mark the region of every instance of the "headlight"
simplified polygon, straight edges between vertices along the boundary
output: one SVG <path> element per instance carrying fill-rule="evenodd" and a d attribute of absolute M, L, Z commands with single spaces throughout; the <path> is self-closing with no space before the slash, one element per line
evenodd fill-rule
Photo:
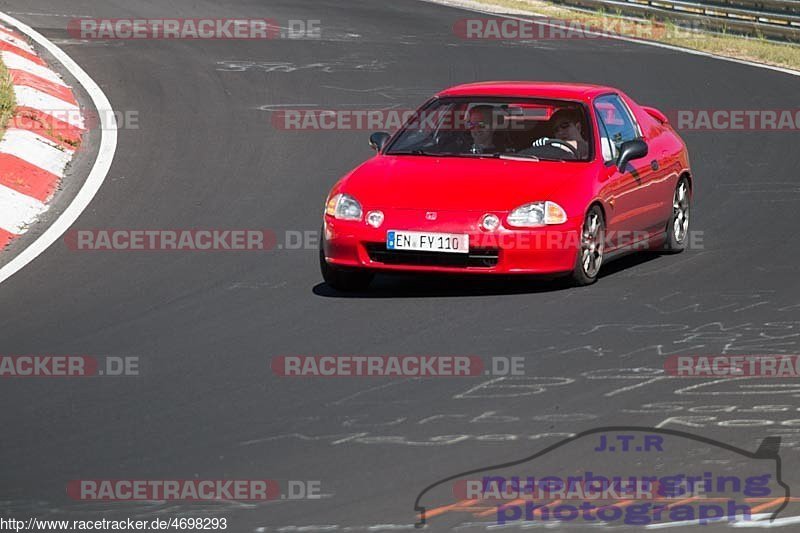
<path fill-rule="evenodd" d="M 361 220 L 362 214 L 362 208 L 358 201 L 353 197 L 349 195 L 340 193 L 330 198 L 326 206 L 326 214 L 332 216 L 337 219 L 354 220 Z"/>
<path fill-rule="evenodd" d="M 536 202 L 523 205 L 513 210 L 507 217 L 507 221 L 510 226 L 517 227 L 531 227 L 554 224 L 560 224 L 566 222 L 567 218 L 565 211 L 558 204 L 548 201 L 543 202 Z"/>

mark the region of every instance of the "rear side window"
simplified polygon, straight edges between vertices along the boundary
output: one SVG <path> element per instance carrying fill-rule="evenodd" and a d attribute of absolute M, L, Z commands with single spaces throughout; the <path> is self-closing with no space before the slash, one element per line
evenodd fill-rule
<path fill-rule="evenodd" d="M 620 147 L 622 143 L 639 138 L 640 136 L 638 128 L 632 118 L 628 109 L 618 95 L 606 95 L 595 99 L 595 110 L 600 128 L 601 144 L 603 157 L 606 162 L 615 160 L 618 156 Z"/>

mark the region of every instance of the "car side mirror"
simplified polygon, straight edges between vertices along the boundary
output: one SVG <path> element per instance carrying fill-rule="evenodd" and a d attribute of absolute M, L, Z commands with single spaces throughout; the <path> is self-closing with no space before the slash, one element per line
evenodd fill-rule
<path fill-rule="evenodd" d="M 620 152 L 617 163 L 617 166 L 620 172 L 624 172 L 628 162 L 645 157 L 648 153 L 648 146 L 642 139 L 636 139 L 622 143 L 619 150 Z"/>
<path fill-rule="evenodd" d="M 383 148 L 390 137 L 389 133 L 383 132 L 375 132 L 370 135 L 369 142 L 370 147 L 378 152 L 380 152 Z"/>

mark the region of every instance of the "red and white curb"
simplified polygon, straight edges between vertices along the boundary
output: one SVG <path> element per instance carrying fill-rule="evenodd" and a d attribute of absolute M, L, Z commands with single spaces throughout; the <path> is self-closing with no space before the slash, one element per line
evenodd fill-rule
<path fill-rule="evenodd" d="M 8 27 L 13 27 L 16 32 L 2 32 L 9 37 L 4 41 L 10 45 L 20 45 L 18 35 L 23 34 L 49 53 L 77 82 L 84 90 L 91 102 L 92 110 L 97 113 L 99 139 L 94 160 L 88 175 L 75 196 L 57 217 L 40 235 L 6 263 L 0 266 L 0 285 L 22 270 L 59 240 L 85 211 L 91 203 L 103 185 L 111 168 L 117 148 L 118 136 L 118 129 L 114 111 L 105 93 L 89 74 L 63 50 L 40 33 L 20 20 L 0 10 L 0 23 Z M 4 260 L 0 254 L 0 263 Z"/>
<path fill-rule="evenodd" d="M 86 127 L 76 99 L 70 87 L 38 55 L 23 36 L 0 24 L 0 56 L 7 67 L 13 83 L 17 106 L 0 143 L 0 249 L 4 248 L 10 240 L 24 233 L 48 208 L 48 204 L 74 155 Z"/>

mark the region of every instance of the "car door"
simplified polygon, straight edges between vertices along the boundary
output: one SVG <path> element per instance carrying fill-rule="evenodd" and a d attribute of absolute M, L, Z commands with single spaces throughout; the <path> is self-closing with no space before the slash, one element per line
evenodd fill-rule
<path fill-rule="evenodd" d="M 621 145 L 625 142 L 643 138 L 642 132 L 627 106 L 617 94 L 610 94 L 596 98 L 594 106 L 601 140 L 601 150 L 606 170 L 604 193 L 609 210 L 606 214 L 609 234 L 609 249 L 630 245 L 647 238 L 655 225 L 654 216 L 657 206 L 657 200 L 651 186 L 659 165 L 651 155 L 629 162 L 624 169 L 619 169 L 616 165 Z"/>

